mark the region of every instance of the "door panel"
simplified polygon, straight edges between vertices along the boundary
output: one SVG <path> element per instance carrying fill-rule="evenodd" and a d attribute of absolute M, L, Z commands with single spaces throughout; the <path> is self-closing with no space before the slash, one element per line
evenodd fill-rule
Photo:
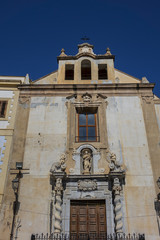
<path fill-rule="evenodd" d="M 92 236 L 96 234 L 97 235 L 105 235 L 106 233 L 106 214 L 105 201 L 103 200 L 92 201 L 92 200 L 85 201 L 81 200 L 83 201 L 71 201 L 71 206 L 70 225 L 70 231 L 71 235 L 88 235 Z"/>

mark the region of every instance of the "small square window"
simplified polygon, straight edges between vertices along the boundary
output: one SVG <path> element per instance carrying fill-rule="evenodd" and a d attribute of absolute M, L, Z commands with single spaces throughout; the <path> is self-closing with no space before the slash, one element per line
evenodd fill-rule
<path fill-rule="evenodd" d="M 6 114 L 7 106 L 7 101 L 0 101 L 0 118 L 5 118 Z"/>

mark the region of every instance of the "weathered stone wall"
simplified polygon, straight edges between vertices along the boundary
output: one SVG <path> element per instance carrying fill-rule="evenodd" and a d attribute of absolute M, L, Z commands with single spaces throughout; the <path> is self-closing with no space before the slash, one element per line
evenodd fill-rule
<path fill-rule="evenodd" d="M 146 235 L 146 239 L 158 239 L 158 230 L 155 213 L 154 206 L 155 190 L 154 181 L 150 156 L 142 108 L 141 107 L 141 99 L 138 97 L 128 97 L 108 97 L 107 116 L 107 120 L 108 142 L 110 148 L 112 152 L 116 153 L 117 159 L 120 163 L 123 163 L 126 169 L 126 183 L 124 187 L 123 194 L 124 192 L 123 211 L 124 214 L 123 219 L 124 223 L 124 227 L 127 232 L 144 232 Z"/>
<path fill-rule="evenodd" d="M 0 100 L 4 101 L 4 100 L 8 102 L 6 111 L 5 118 L 0 118 L 0 209 L 1 207 L 1 202 L 3 198 L 6 181 L 7 176 L 8 174 L 7 170 L 8 170 L 9 157 L 11 152 L 12 141 L 14 126 L 15 122 L 15 118 L 19 93 L 16 89 L 9 89 L 9 87 L 5 88 L 1 86 L 0 93 Z"/>
<path fill-rule="evenodd" d="M 24 157 L 24 168 L 29 168 L 30 175 L 25 175 L 21 180 L 21 186 L 20 195 L 19 199 L 21 203 L 19 214 L 23 231 L 19 233 L 19 239 L 30 239 L 31 234 L 35 232 L 49 232 L 50 226 L 50 206 L 51 198 L 50 171 L 51 166 L 54 162 L 58 162 L 61 154 L 65 152 L 66 147 L 67 121 L 67 113 L 65 103 L 65 98 L 61 97 L 32 97 L 30 104 L 30 109 L 27 133 L 26 138 L 25 150 Z"/>

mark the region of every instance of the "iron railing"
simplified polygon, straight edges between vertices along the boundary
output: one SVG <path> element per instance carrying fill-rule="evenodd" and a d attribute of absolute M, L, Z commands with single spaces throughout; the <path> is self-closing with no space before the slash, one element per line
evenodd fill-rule
<path fill-rule="evenodd" d="M 108 235 L 104 234 L 78 234 L 80 235 L 72 234 L 63 234 L 59 235 L 51 234 L 45 234 L 41 233 L 43 234 L 32 234 L 31 239 L 32 240 L 145 240 L 145 235 L 143 234 L 134 234 L 136 233 L 130 234 L 112 234 Z"/>
<path fill-rule="evenodd" d="M 100 140 L 100 136 L 76 136 L 75 139 L 76 142 L 99 142 Z"/>

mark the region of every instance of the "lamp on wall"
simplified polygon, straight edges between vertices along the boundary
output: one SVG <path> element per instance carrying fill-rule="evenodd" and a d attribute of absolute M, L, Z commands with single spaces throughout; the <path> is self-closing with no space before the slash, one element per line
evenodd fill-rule
<path fill-rule="evenodd" d="M 19 184 L 19 180 L 16 176 L 16 178 L 12 180 L 12 188 L 14 191 L 15 195 L 16 195 L 18 190 Z"/>

